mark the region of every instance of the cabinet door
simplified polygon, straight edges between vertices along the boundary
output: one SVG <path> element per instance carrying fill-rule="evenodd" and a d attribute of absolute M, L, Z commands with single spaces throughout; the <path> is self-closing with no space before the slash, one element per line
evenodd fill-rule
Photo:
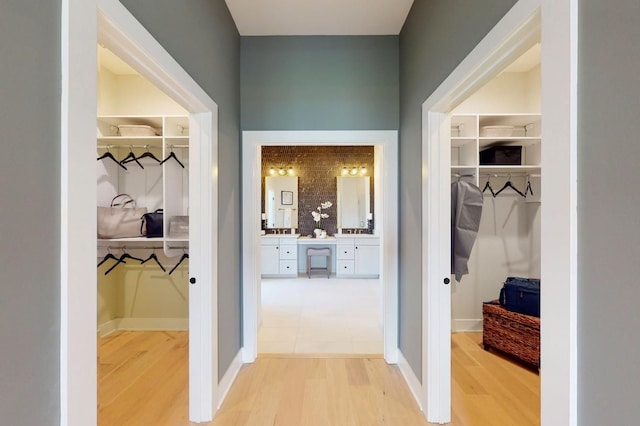
<path fill-rule="evenodd" d="M 379 275 L 379 246 L 371 245 L 356 245 L 355 250 L 355 275 L 371 276 L 375 276 Z"/>
<path fill-rule="evenodd" d="M 279 274 L 279 247 L 276 245 L 261 245 L 261 271 L 262 275 L 275 275 Z"/>

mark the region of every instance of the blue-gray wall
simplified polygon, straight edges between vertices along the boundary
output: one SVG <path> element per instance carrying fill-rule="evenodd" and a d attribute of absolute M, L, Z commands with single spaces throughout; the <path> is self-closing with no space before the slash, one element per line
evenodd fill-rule
<path fill-rule="evenodd" d="M 337 36 L 277 37 L 241 37 L 241 76 L 242 130 L 397 130 L 399 125 L 398 36 Z"/>
<path fill-rule="evenodd" d="M 640 119 L 640 34 L 638 27 L 640 8 L 638 0 L 579 0 L 578 134 L 578 413 L 580 425 L 637 425 L 640 412 L 638 397 L 640 390 L 639 334 L 640 326 L 640 226 L 640 190 L 638 123 Z"/>
<path fill-rule="evenodd" d="M 240 158 L 240 38 L 224 0 L 178 2 L 171 0 L 121 0 L 128 10 L 134 15 L 219 106 L 219 197 L 219 242 L 218 272 L 219 288 L 218 295 L 219 325 L 219 375 L 224 374 L 241 346 L 241 253 L 240 242 L 241 216 L 240 199 L 241 183 L 239 170 Z"/>
<path fill-rule="evenodd" d="M 60 414 L 59 376 L 60 312 L 60 231 L 58 225 L 60 221 L 60 96 L 61 85 L 60 38 L 60 0 L 1 0 L 0 6 L 0 133 L 0 309 L 0 423 L 8 425 L 58 425 Z"/>
<path fill-rule="evenodd" d="M 413 5 L 400 35 L 400 79 L 401 83 L 400 98 L 400 205 L 400 348 L 417 376 L 421 378 L 421 276 L 422 272 L 421 249 L 421 205 L 422 201 L 421 184 L 421 130 L 421 105 L 442 82 L 511 7 L 516 0 L 471 1 L 467 0 L 434 0 L 426 1 L 416 0 Z"/>

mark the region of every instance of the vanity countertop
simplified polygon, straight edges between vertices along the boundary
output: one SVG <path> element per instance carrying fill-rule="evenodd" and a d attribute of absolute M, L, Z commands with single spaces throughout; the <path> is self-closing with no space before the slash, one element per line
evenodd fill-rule
<path fill-rule="evenodd" d="M 366 233 L 360 234 L 354 233 L 350 234 L 347 234 L 343 233 L 344 234 L 336 234 L 335 237 L 338 238 L 379 238 L 379 235 L 373 234 L 364 234 Z"/>
<path fill-rule="evenodd" d="M 324 244 L 336 244 L 336 238 L 332 236 L 331 236 L 324 238 L 311 238 L 307 236 L 302 236 L 298 238 L 298 243 L 301 244 L 309 245 Z"/>
<path fill-rule="evenodd" d="M 261 235 L 261 238 L 292 238 L 296 239 L 301 236 L 299 235 L 301 234 L 270 234 L 272 233 L 268 234 Z"/>

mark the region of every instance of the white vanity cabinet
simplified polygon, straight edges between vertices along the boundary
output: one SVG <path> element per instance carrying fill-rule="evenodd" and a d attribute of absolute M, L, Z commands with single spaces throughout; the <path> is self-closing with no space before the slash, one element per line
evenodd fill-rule
<path fill-rule="evenodd" d="M 261 275 L 265 277 L 297 277 L 298 256 L 297 239 L 298 235 L 287 235 L 270 236 L 261 236 Z"/>
<path fill-rule="evenodd" d="M 336 235 L 337 239 L 336 261 L 336 277 L 379 277 L 379 272 L 380 256 L 379 237 L 367 235 L 353 236 L 344 236 Z"/>

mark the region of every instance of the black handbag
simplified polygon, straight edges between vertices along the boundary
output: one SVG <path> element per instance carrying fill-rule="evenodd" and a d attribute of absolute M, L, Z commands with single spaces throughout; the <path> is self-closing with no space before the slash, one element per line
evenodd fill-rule
<path fill-rule="evenodd" d="M 147 213 L 142 216 L 141 223 L 141 233 L 148 238 L 163 237 L 163 209 L 158 209 L 151 213 Z"/>

